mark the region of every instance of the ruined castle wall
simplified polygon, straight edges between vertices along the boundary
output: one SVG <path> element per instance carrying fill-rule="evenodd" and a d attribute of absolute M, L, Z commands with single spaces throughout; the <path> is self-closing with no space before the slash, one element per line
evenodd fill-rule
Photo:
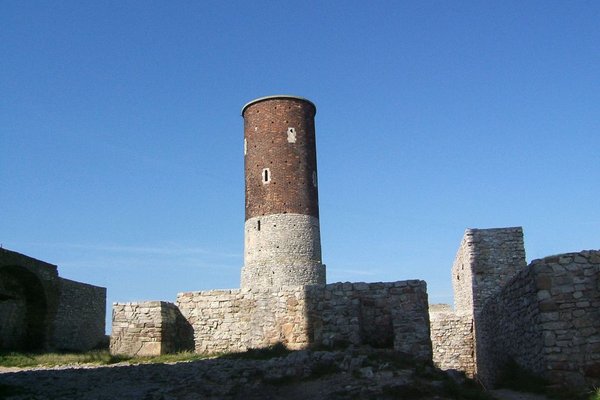
<path fill-rule="evenodd" d="M 110 354 L 121 354 L 133 356 L 153 356 L 185 350 L 193 350 L 193 333 L 189 324 L 182 316 L 178 308 L 172 303 L 160 301 L 145 301 L 147 302 L 113 303 L 112 330 L 110 341 Z"/>
<path fill-rule="evenodd" d="M 583 251 L 585 252 L 564 254 L 533 261 L 527 269 L 511 280 L 497 296 L 486 304 L 479 321 L 477 357 L 480 378 L 491 384 L 497 379 L 496 373 L 509 357 L 527 369 L 540 374 L 554 382 L 579 387 L 600 382 L 600 251 Z"/>
<path fill-rule="evenodd" d="M 474 343 L 473 320 L 470 315 L 458 315 L 450 310 L 436 311 L 430 310 L 430 318 L 431 336 L 433 355 L 433 361 L 435 366 L 444 370 L 455 370 L 465 372 L 467 376 L 473 377 L 475 371 L 474 358 Z"/>
<path fill-rule="evenodd" d="M 585 252 L 565 254 L 534 261 L 530 266 L 536 273 L 537 298 L 540 310 L 540 325 L 544 341 L 544 354 L 547 371 L 545 375 L 553 381 L 580 386 L 586 385 L 600 385 L 600 251 L 588 251 Z"/>
<path fill-rule="evenodd" d="M 476 329 L 476 341 L 477 377 L 487 386 L 492 386 L 508 361 L 512 359 L 525 368 L 540 375 L 543 371 L 542 333 L 538 326 L 541 318 L 536 297 L 535 280 L 533 269 L 527 268 L 514 277 L 504 288 L 501 292 L 487 303 L 479 317 Z"/>
<path fill-rule="evenodd" d="M 80 350 L 90 350 L 105 339 L 106 288 L 95 286 L 60 278 L 56 266 L 10 250 L 0 249 L 0 349 L 15 350 L 52 350 L 57 349 Z"/>
<path fill-rule="evenodd" d="M 452 268 L 452 280 L 454 296 L 454 308 L 457 314 L 473 314 L 473 275 L 472 266 L 474 257 L 472 248 L 473 244 L 473 234 L 472 230 L 467 230 L 464 235 L 456 255 Z"/>
<path fill-rule="evenodd" d="M 469 313 L 476 315 L 488 299 L 496 294 L 515 274 L 526 266 L 525 253 L 523 239 L 523 232 L 521 227 L 513 227 L 511 228 L 477 229 L 467 229 L 462 241 L 452 268 L 452 277 L 455 299 L 455 309 L 458 314 Z"/>
<path fill-rule="evenodd" d="M 270 291 L 266 289 L 234 290 L 216 290 L 200 292 L 188 292 L 178 294 L 177 303 L 183 315 L 191 325 L 194 331 L 195 351 L 199 353 L 214 353 L 244 351 L 250 348 L 266 347 L 278 343 L 283 343 L 292 348 L 306 346 L 308 342 L 306 315 L 305 293 L 301 288 L 295 287 L 286 290 Z"/>
<path fill-rule="evenodd" d="M 429 326 L 428 303 L 425 281 L 411 280 L 405 281 L 378 283 L 338 283 L 326 285 L 323 290 L 318 286 L 307 287 L 309 303 L 309 317 L 315 344 L 329 346 L 340 344 L 367 344 L 377 347 L 389 347 L 410 354 L 419 359 L 431 360 L 431 344 Z"/>
<path fill-rule="evenodd" d="M 82 351 L 94 348 L 104 340 L 105 332 L 106 288 L 95 286 L 66 279 L 59 278 L 59 299 L 57 312 L 55 317 L 52 347 L 63 350 L 71 350 Z"/>
<path fill-rule="evenodd" d="M 209 353 L 239 351 L 282 343 L 290 348 L 298 349 L 316 345 L 332 346 L 350 344 L 371 344 L 375 346 L 395 348 L 421 359 L 431 359 L 426 286 L 424 281 L 404 281 L 388 283 L 340 283 L 323 285 L 288 287 L 275 290 L 257 289 L 226 290 L 182 293 L 178 295 L 177 303 L 182 313 L 194 329 L 195 351 L 201 353 Z"/>
<path fill-rule="evenodd" d="M 430 310 L 431 336 L 434 364 L 443 369 L 454 369 L 465 372 L 469 376 L 477 375 L 478 359 L 479 352 L 475 351 L 479 345 L 478 324 L 480 311 L 487 300 L 492 299 L 514 275 L 526 267 L 522 227 L 510 227 L 508 228 L 480 229 L 466 229 L 452 267 L 452 280 L 454 292 L 454 312 L 450 308 Z"/>

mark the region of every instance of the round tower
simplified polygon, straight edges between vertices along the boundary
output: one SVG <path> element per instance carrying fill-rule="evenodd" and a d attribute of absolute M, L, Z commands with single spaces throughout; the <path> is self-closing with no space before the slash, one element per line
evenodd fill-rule
<path fill-rule="evenodd" d="M 245 232 L 244 263 L 241 276 L 241 288 L 264 288 L 325 283 L 325 268 L 321 260 L 316 152 L 314 118 L 317 108 L 309 100 L 295 96 L 280 95 L 258 98 L 248 103 L 241 109 L 244 120 L 245 189 Z"/>

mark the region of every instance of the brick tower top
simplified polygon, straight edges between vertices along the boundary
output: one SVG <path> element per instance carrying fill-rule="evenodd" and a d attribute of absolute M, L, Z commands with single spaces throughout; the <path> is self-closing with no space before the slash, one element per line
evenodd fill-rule
<path fill-rule="evenodd" d="M 319 218 L 318 201 L 315 135 L 314 117 L 316 113 L 316 106 L 308 100 L 300 97 L 279 95 L 259 98 L 248 103 L 241 109 L 244 120 L 244 138 L 246 193 L 246 220 L 254 217 L 275 214 L 298 214 L 309 215 Z"/>

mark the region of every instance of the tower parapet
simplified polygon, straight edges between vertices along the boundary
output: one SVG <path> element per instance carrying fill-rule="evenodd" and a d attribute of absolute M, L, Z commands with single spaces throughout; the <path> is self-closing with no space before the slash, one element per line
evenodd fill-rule
<path fill-rule="evenodd" d="M 246 104 L 241 111 L 244 121 L 245 189 L 245 235 L 244 258 L 241 281 L 241 288 L 262 288 L 325 283 L 325 267 L 322 263 L 319 218 L 317 169 L 314 118 L 317 108 L 309 100 L 294 96 L 281 95 L 258 98 Z"/>

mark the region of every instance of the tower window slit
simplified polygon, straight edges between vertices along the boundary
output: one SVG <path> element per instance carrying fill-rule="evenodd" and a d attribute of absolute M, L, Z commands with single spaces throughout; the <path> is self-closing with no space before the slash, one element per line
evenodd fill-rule
<path fill-rule="evenodd" d="M 262 170 L 262 183 L 265 184 L 270 182 L 271 178 L 270 172 L 269 168 L 266 168 Z"/>

